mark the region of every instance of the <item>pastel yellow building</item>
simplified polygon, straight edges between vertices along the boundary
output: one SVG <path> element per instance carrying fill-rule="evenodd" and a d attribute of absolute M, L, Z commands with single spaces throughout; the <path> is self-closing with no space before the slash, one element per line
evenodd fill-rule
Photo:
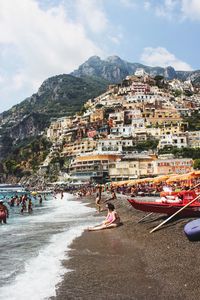
<path fill-rule="evenodd" d="M 159 110 L 152 111 L 154 110 L 149 111 L 149 114 L 146 113 L 145 116 L 143 112 L 143 117 L 147 118 L 146 119 L 146 123 L 149 125 L 153 126 L 166 124 L 171 123 L 169 124 L 177 123 L 182 121 L 182 119 L 179 112 L 175 109 L 159 109 Z"/>
<path fill-rule="evenodd" d="M 96 109 L 95 111 L 91 113 L 90 117 L 90 121 L 91 123 L 101 121 L 104 119 L 104 110 L 102 109 Z"/>
<path fill-rule="evenodd" d="M 108 178 L 109 168 L 109 164 L 115 161 L 120 158 L 120 155 L 107 154 L 103 154 L 91 153 L 90 155 L 88 154 L 77 157 L 72 162 L 70 168 L 70 175 L 78 177 L 79 179 L 84 178 L 101 182 L 106 178 Z"/>
<path fill-rule="evenodd" d="M 139 153 L 136 154 L 128 155 L 122 158 L 121 160 L 117 160 L 116 162 L 110 163 L 109 168 L 109 175 L 111 180 L 114 181 L 126 180 L 136 178 L 150 176 L 154 174 L 153 163 L 153 162 L 156 158 L 156 157 L 152 155 L 153 156 L 142 154 L 137 154 Z"/>
<path fill-rule="evenodd" d="M 62 155 L 63 156 L 74 156 L 79 155 L 82 153 L 93 152 L 91 151 L 95 150 L 97 143 L 95 140 L 87 138 L 83 139 L 74 141 L 76 142 L 70 143 L 66 143 L 63 148 Z"/>

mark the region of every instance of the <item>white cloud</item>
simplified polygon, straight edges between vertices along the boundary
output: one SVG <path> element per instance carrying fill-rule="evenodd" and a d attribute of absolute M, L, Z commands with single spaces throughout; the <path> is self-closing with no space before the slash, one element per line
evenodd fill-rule
<path fill-rule="evenodd" d="M 105 31 L 108 25 L 108 20 L 107 20 L 105 12 L 103 10 L 102 1 L 100 0 L 76 0 L 75 3 L 76 8 L 77 12 L 77 19 L 82 23 L 89 27 L 90 30 L 96 33 Z"/>
<path fill-rule="evenodd" d="M 129 8 L 133 8 L 134 10 L 137 6 L 137 4 L 135 0 L 120 0 L 121 4 L 126 7 Z"/>
<path fill-rule="evenodd" d="M 183 17 L 196 21 L 194 20 L 200 20 L 200 1 L 198 0 L 182 0 L 181 10 L 183 15 Z"/>
<path fill-rule="evenodd" d="M 180 1 L 178 0 L 164 0 L 164 2 L 160 4 L 155 6 L 155 12 L 157 16 L 161 17 L 165 17 L 171 19 L 175 14 L 176 10 L 180 3 Z"/>
<path fill-rule="evenodd" d="M 145 1 L 144 4 L 144 8 L 145 10 L 149 10 L 151 7 L 151 3 L 149 1 Z"/>
<path fill-rule="evenodd" d="M 102 50 L 97 47 L 88 37 L 84 26 L 78 21 L 72 21 L 67 14 L 66 10 L 62 5 L 43 10 L 35 0 L 1 0 L 0 3 L 0 67 L 1 72 L 0 89 L 0 111 L 9 108 L 9 105 L 23 100 L 26 96 L 30 96 L 38 88 L 42 81 L 51 76 L 58 74 L 71 72 L 75 68 L 92 55 L 102 55 Z M 98 16 L 98 6 L 96 6 L 95 13 L 95 18 L 99 19 L 94 26 L 94 19 L 93 22 L 93 27 L 97 31 L 106 27 L 106 23 L 100 10 Z M 89 1 L 81 0 L 82 5 Z M 100 18 L 102 18 L 102 24 L 99 24 Z"/>
<path fill-rule="evenodd" d="M 152 0 L 148 0 L 148 6 L 154 9 L 155 13 L 157 16 L 166 18 L 172 20 L 170 19 L 175 19 L 181 21 L 186 20 L 184 19 L 189 19 L 193 21 L 199 21 L 200 19 L 200 0 L 163 0 L 159 2 L 159 4 L 156 3 Z"/>
<path fill-rule="evenodd" d="M 142 63 L 152 66 L 159 66 L 164 67 L 171 66 L 175 68 L 177 70 L 183 70 L 187 71 L 192 70 L 192 67 L 188 64 L 175 57 L 175 55 L 171 53 L 166 49 L 162 47 L 153 48 L 151 47 L 146 47 L 148 48 L 144 48 L 144 50 L 141 56 L 141 59 Z"/>
<path fill-rule="evenodd" d="M 122 33 L 120 33 L 120 28 L 118 33 L 116 33 L 116 35 L 109 36 L 109 38 L 114 44 L 119 45 L 123 37 Z"/>

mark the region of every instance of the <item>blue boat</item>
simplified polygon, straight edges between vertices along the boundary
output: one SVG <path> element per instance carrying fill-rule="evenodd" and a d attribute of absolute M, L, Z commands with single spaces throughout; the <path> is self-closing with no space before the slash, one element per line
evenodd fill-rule
<path fill-rule="evenodd" d="M 184 226 L 184 231 L 187 237 L 190 241 L 200 241 L 200 219 L 196 219 L 196 220 L 191 221 Z"/>

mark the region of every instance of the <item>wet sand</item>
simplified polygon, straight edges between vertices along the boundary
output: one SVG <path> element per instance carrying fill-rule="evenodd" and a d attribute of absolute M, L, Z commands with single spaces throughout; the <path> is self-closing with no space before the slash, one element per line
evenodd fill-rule
<path fill-rule="evenodd" d="M 144 216 L 144 213 L 134 210 L 127 201 L 125 196 L 120 196 L 117 200 L 113 201 L 123 221 L 123 225 L 114 229 L 108 229 L 96 232 L 84 232 L 82 236 L 76 239 L 71 246 L 70 259 L 63 262 L 64 266 L 72 271 L 65 274 L 63 280 L 57 288 L 57 296 L 52 298 L 55 300 L 78 299 L 143 299 L 158 299 L 195 300 L 200 298 L 200 285 L 199 281 L 200 271 L 200 257 L 199 252 L 200 246 L 200 242 L 189 242 L 183 231 L 183 227 L 190 219 L 177 219 L 163 226 L 160 230 L 151 234 L 148 232 L 163 220 L 163 216 L 159 215 L 154 215 L 141 223 L 137 221 Z M 100 214 L 105 215 L 106 211 Z"/>

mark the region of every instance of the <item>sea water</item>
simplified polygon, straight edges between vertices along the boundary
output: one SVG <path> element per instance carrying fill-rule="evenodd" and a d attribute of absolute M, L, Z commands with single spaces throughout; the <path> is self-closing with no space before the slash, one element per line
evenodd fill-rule
<path fill-rule="evenodd" d="M 94 217 L 94 209 L 89 207 L 76 199 L 72 195 L 65 193 L 62 200 L 59 194 L 56 199 L 52 197 L 48 197 L 40 207 L 35 199 L 32 214 L 25 213 L 24 215 L 20 214 L 20 207 L 10 208 L 10 217 L 7 225 L 0 225 L 0 300 L 38 300 L 47 299 L 52 296 L 55 296 L 56 285 L 61 281 L 64 273 L 71 270 L 66 270 L 62 264 L 62 260 L 67 259 L 67 255 L 70 245 L 75 238 L 81 235 L 84 230 L 89 226 L 97 224 L 101 219 L 98 217 Z"/>

